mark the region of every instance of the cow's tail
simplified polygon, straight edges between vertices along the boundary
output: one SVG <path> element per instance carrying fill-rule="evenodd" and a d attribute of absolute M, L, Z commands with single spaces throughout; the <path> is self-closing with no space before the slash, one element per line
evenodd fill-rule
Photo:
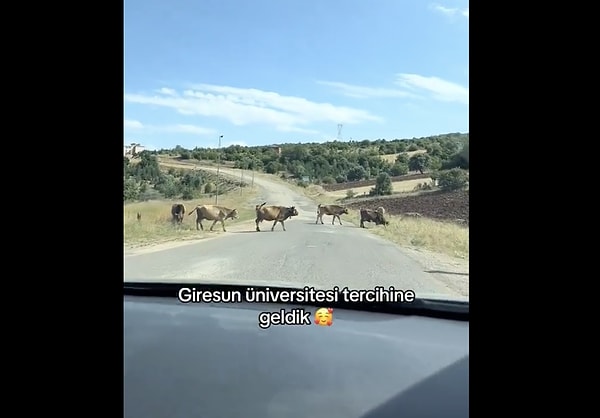
<path fill-rule="evenodd" d="M 257 210 L 261 209 L 265 204 L 266 206 L 266 202 L 263 203 L 259 205 L 256 205 L 255 208 Z"/>
<path fill-rule="evenodd" d="M 189 212 L 188 216 L 190 216 L 199 209 L 197 208 L 199 207 L 195 207 L 194 209 Z"/>

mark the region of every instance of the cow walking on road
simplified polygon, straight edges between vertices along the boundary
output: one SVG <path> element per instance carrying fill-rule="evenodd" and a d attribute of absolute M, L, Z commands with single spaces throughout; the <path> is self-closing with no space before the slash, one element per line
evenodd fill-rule
<path fill-rule="evenodd" d="M 173 224 L 180 224 L 183 222 L 185 211 L 185 206 L 182 204 L 173 204 L 171 210 Z"/>
<path fill-rule="evenodd" d="M 360 227 L 365 229 L 364 222 L 373 222 L 377 225 L 384 225 L 384 227 L 390 223 L 385 218 L 385 209 L 382 207 L 380 207 L 375 210 L 364 209 L 360 208 Z"/>
<path fill-rule="evenodd" d="M 284 221 L 293 216 L 298 216 L 298 211 L 294 206 L 290 207 L 280 206 L 265 206 L 266 202 L 260 205 L 256 205 L 255 209 L 256 213 L 256 217 L 255 221 L 256 227 L 256 231 L 260 233 L 259 223 L 263 221 L 274 221 L 271 231 L 273 231 L 278 221 L 280 222 L 284 231 L 286 231 Z"/>
<path fill-rule="evenodd" d="M 217 222 L 221 222 L 223 231 L 226 232 L 224 221 L 228 219 L 237 219 L 239 215 L 237 209 L 230 209 L 223 206 L 211 205 L 198 205 L 190 212 L 188 216 L 192 215 L 194 212 L 197 214 L 196 225 L 197 230 L 203 230 L 202 220 L 207 219 L 205 220 L 213 221 L 209 231 L 213 231 L 213 227 Z"/>
<path fill-rule="evenodd" d="M 317 219 L 315 223 L 316 225 L 321 220 L 321 224 L 324 224 L 322 219 L 323 215 L 332 215 L 333 217 L 332 221 L 332 225 L 334 225 L 335 219 L 338 219 L 340 225 L 342 225 L 340 215 L 344 214 L 348 214 L 348 209 L 342 206 L 336 205 L 323 205 L 319 204 L 317 208 Z"/>

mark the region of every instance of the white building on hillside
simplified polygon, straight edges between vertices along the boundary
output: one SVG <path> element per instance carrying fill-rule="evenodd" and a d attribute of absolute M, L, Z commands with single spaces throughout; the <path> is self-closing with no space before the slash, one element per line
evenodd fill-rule
<path fill-rule="evenodd" d="M 124 156 L 133 156 L 138 154 L 145 150 L 145 147 L 138 143 L 132 143 L 129 145 L 124 145 Z"/>

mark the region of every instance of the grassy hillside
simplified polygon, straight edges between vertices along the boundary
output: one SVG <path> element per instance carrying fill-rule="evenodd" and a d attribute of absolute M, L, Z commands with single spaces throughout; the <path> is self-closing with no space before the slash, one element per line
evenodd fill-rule
<path fill-rule="evenodd" d="M 204 221 L 205 232 L 195 230 L 195 216 L 186 215 L 198 204 L 213 204 L 218 190 L 218 204 L 238 209 L 239 219 L 235 221 L 228 220 L 225 225 L 253 219 L 254 215 L 252 208 L 256 192 L 246 181 L 237 181 L 225 176 L 217 177 L 215 173 L 198 169 L 174 160 L 164 160 L 150 153 L 142 153 L 139 157 L 131 159 L 124 158 L 124 239 L 126 245 L 135 246 L 175 240 L 204 238 L 209 234 L 208 230 L 212 222 Z M 176 227 L 171 222 L 171 206 L 175 203 L 182 203 L 186 208 L 186 214 L 183 224 Z M 222 230 L 220 224 L 215 226 L 216 233 Z M 139 213 L 142 219 L 137 219 Z"/>
<path fill-rule="evenodd" d="M 429 137 L 387 141 L 383 139 L 358 141 L 295 144 L 287 143 L 277 145 L 281 148 L 281 156 L 271 145 L 249 147 L 231 146 L 220 149 L 196 148 L 188 150 L 178 146 L 173 149 L 154 151 L 154 155 L 174 158 L 182 161 L 215 162 L 220 154 L 222 163 L 235 167 L 259 171 L 272 174 L 285 174 L 300 181 L 307 176 L 312 184 L 332 184 L 375 179 L 380 173 L 386 173 L 392 177 L 414 173 L 422 173 L 457 168 L 468 169 L 468 134 L 453 133 Z"/>

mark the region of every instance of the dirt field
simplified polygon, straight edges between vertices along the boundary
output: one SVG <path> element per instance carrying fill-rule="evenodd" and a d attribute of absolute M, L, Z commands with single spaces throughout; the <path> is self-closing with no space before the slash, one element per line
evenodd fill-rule
<path fill-rule="evenodd" d="M 393 154 L 389 154 L 381 155 L 381 158 L 386 161 L 392 164 L 396 161 L 396 159 L 399 154 L 400 153 L 397 153 Z M 425 150 L 419 150 L 415 151 L 412 151 L 404 152 L 409 158 L 417 154 L 422 154 L 428 152 Z"/>
<path fill-rule="evenodd" d="M 461 219 L 465 221 L 467 226 L 469 223 L 469 191 L 458 191 L 454 192 L 434 192 L 411 196 L 387 198 L 363 199 L 348 204 L 349 208 L 359 210 L 361 207 L 374 209 L 380 206 L 384 207 L 387 213 L 391 215 L 398 215 L 409 212 L 415 212 L 425 217 L 440 220 L 456 221 L 457 219 Z"/>
<path fill-rule="evenodd" d="M 392 189 L 394 193 L 405 193 L 414 191 L 418 184 L 429 183 L 433 180 L 430 178 L 423 178 L 421 179 L 406 180 L 397 182 L 392 182 Z M 339 190 L 328 192 L 329 195 L 336 198 L 346 198 L 346 194 L 348 190 L 352 190 L 355 196 L 367 195 L 374 186 L 366 186 L 362 187 Z"/>
<path fill-rule="evenodd" d="M 366 180 L 333 184 L 329 185 L 322 185 L 323 189 L 329 192 L 334 191 L 342 190 L 353 189 L 370 186 L 374 186 L 377 180 L 373 179 L 371 180 Z M 409 175 L 391 177 L 391 182 L 401 182 L 410 180 L 425 179 L 429 179 L 430 174 L 407 174 Z"/>

